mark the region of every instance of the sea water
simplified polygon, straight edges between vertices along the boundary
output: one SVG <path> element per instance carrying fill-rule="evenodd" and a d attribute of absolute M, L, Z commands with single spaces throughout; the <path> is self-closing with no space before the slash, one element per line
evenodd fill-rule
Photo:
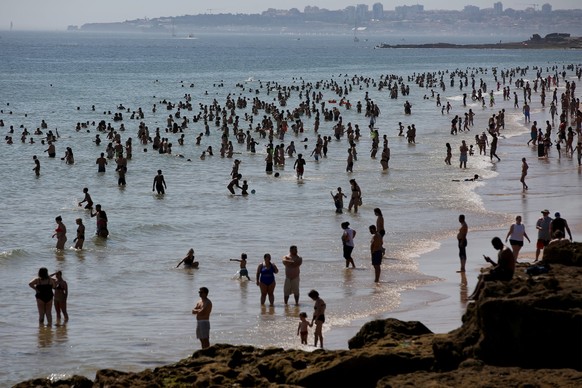
<path fill-rule="evenodd" d="M 0 237 L 0 380 L 5 386 L 27 378 L 79 374 L 91 377 L 97 369 L 138 370 L 176 361 L 199 349 L 192 312 L 199 287 L 208 286 L 213 303 L 211 343 L 249 344 L 259 346 L 300 347 L 296 331 L 300 311 L 312 312 L 308 291 L 317 288 L 327 305 L 324 337 L 363 320 L 385 317 L 399 306 L 401 293 L 439 280 L 419 272 L 416 257 L 439 246 L 440 240 L 458 231 L 457 215 L 464 212 L 474 228 L 495 228 L 508 222 L 508 216 L 486 209 L 475 190 L 496 180 L 487 157 L 470 157 L 467 170 L 458 169 L 458 148 L 462 139 L 473 145 L 474 135 L 484 130 L 488 117 L 500 110 L 469 101 L 469 107 L 461 107 L 461 92 L 456 85 L 437 92 L 454 107 L 448 116 L 436 108 L 430 89 L 418 87 L 407 77 L 430 71 L 468 70 L 494 88 L 492 67 L 549 66 L 576 63 L 578 51 L 558 51 L 373 49 L 382 39 L 355 42 L 348 36 L 304 35 L 202 34 L 191 40 L 166 36 L 9 32 L 0 39 L 0 106 L 4 137 L 14 125 L 13 144 L 0 143 L 1 215 L 4 223 Z M 220 130 L 213 125 L 198 147 L 194 138 L 205 129 L 202 122 L 188 124 L 184 146 L 178 146 L 178 135 L 164 132 L 168 112 L 161 100 L 177 103 L 190 93 L 194 110 L 181 112 L 189 118 L 198 113 L 198 104 L 224 103 L 228 95 L 275 102 L 276 90 L 267 91 L 267 83 L 299 87 L 322 80 L 350 86 L 353 75 L 379 80 L 382 75 L 402 75 L 411 95 L 392 100 L 387 91 L 361 82 L 346 96 L 353 104 L 351 111 L 339 106 L 344 123 L 358 124 L 362 131 L 353 173 L 346 173 L 347 140 L 331 140 L 327 158 L 317 161 L 309 156 L 314 147 L 313 118 L 302 117 L 306 131 L 298 136 L 289 131 L 284 144 L 292 140 L 308 160 L 303 180 L 296 179 L 289 157 L 278 178 L 265 173 L 266 140 L 261 139 L 255 155 L 233 139 L 241 173 L 255 193 L 245 197 L 230 195 L 226 188 L 233 159 L 219 157 Z M 42 265 L 51 271 L 62 270 L 70 291 L 68 306 L 70 321 L 65 325 L 39 328 L 34 293 L 27 285 Z M 104 174 L 98 174 L 95 160 L 108 144 L 104 133 L 100 147 L 92 142 L 98 132 L 94 126 L 76 132 L 77 122 L 110 121 L 117 111 L 124 114 L 122 139 L 133 138 L 133 158 L 128 162 L 127 185 L 119 188 L 113 159 Z M 369 119 L 355 111 L 356 101 L 364 101 L 365 92 L 382 110 L 375 126 L 390 139 L 391 157 L 389 170 L 383 172 L 378 159 L 370 159 Z M 300 306 L 284 306 L 282 292 L 284 269 L 280 259 L 295 244 L 302 258 Z M 368 226 L 375 223 L 373 208 L 383 209 L 386 229 L 384 259 L 380 284 L 374 284 L 370 259 Z M 254 275 L 264 253 L 269 252 L 279 269 L 274 307 L 261 307 Z M 130 120 L 130 113 L 116 109 L 120 103 L 132 111 L 142 108 L 151 134 L 158 128 L 173 144 L 173 155 L 162 155 L 137 141 L 138 120 Z M 330 192 L 341 186 L 348 196 L 350 178 L 356 178 L 363 192 L 363 206 L 356 212 L 336 214 Z M 110 237 L 105 241 L 94 236 L 95 222 L 77 203 L 83 198 L 82 187 L 88 187 L 93 199 L 108 213 Z M 57 158 L 49 159 L 38 135 L 33 144 L 19 142 L 23 126 L 31 133 L 45 120 L 50 131 L 58 129 Z M 358 269 L 344 270 L 340 224 L 346 220 L 356 232 L 354 256 Z M 461 114 L 471 108 L 476 112 L 476 127 L 455 137 L 449 134 L 451 114 Z M 68 228 L 66 251 L 57 253 L 51 238 L 59 214 Z M 84 250 L 72 250 L 76 218 L 82 218 L 87 228 Z M 200 269 L 174 268 L 191 246 L 195 250 Z M 398 122 L 417 125 L 416 145 L 398 136 Z M 168 187 L 164 197 L 150 191 L 157 169 L 163 170 Z M 251 281 L 239 280 L 235 261 L 246 251 Z M 444 165 L 446 141 L 453 145 L 453 166 Z M 523 125 L 510 126 L 503 134 L 509 137 L 528 131 Z M 334 123 L 322 119 L 319 134 L 331 136 Z M 66 146 L 74 149 L 75 165 L 62 162 Z M 294 90 L 284 110 L 292 110 L 301 101 Z M 338 106 L 327 101 L 340 97 L 322 87 L 326 107 Z M 34 177 L 32 155 L 40 157 L 41 177 Z M 480 182 L 452 183 L 476 174 L 485 178 Z M 199 155 L 211 144 L 216 154 L 201 161 Z M 243 130 L 249 128 L 243 114 L 252 112 L 237 108 Z M 412 115 L 404 116 L 404 100 L 412 102 Z M 520 113 L 507 112 L 507 123 L 520 119 Z M 266 113 L 261 110 L 252 123 L 254 128 Z M 347 338 L 331 347 L 346 347 Z"/>

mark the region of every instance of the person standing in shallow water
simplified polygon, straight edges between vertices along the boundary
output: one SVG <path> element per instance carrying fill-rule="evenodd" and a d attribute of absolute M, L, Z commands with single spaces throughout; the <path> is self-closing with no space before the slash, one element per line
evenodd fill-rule
<path fill-rule="evenodd" d="M 299 289 L 300 279 L 300 267 L 302 264 L 302 257 L 298 255 L 298 251 L 297 246 L 293 245 L 289 247 L 289 254 L 283 257 L 282 261 L 285 268 L 284 298 L 284 303 L 287 304 L 290 295 L 294 294 L 295 304 L 299 304 L 299 299 L 300 293 Z"/>
<path fill-rule="evenodd" d="M 349 227 L 350 223 L 348 222 L 343 222 L 341 225 L 343 232 L 341 239 L 342 239 L 343 251 L 343 256 L 346 262 L 344 267 L 349 268 L 350 263 L 352 266 L 352 268 L 356 268 L 354 261 L 351 255 L 354 248 L 354 239 L 356 235 L 356 231 Z"/>
<path fill-rule="evenodd" d="M 197 323 L 196 333 L 196 337 L 200 340 L 202 349 L 208 348 L 210 345 L 209 341 L 210 327 L 210 323 L 209 319 L 212 309 L 212 302 L 208 298 L 209 290 L 205 287 L 201 287 L 199 290 L 200 299 L 197 303 L 192 311 L 192 314 L 196 315 Z"/>
<path fill-rule="evenodd" d="M 335 195 L 332 191 L 330 193 L 334 201 L 334 204 L 336 209 L 336 213 L 340 214 L 343 213 L 343 198 L 347 198 L 347 197 L 342 191 L 341 187 L 337 187 L 337 192 Z"/>
<path fill-rule="evenodd" d="M 326 305 L 323 299 L 320 298 L 318 291 L 312 289 L 307 295 L 315 302 L 314 307 L 314 311 L 311 323 L 312 327 L 315 323 L 314 338 L 314 346 L 317 347 L 318 345 L 318 339 L 322 349 L 323 347 L 323 343 L 322 326 L 325 321 L 325 315 Z"/>
<path fill-rule="evenodd" d="M 298 154 L 296 160 L 294 164 L 294 168 L 296 171 L 297 179 L 303 179 L 304 167 L 306 162 L 305 161 L 302 156 L 302 154 Z"/>
<path fill-rule="evenodd" d="M 67 240 L 66 233 L 66 227 L 62 221 L 62 217 L 58 215 L 55 219 L 55 220 L 57 224 L 57 229 L 56 227 L 55 232 L 52 236 L 52 238 L 57 238 L 56 249 L 59 250 L 63 250 L 65 244 Z"/>
<path fill-rule="evenodd" d="M 157 170 L 157 174 L 154 178 L 153 182 L 152 191 L 157 191 L 157 194 L 165 194 L 165 189 L 167 189 L 167 186 L 164 177 L 162 173 L 162 170 Z"/>
<path fill-rule="evenodd" d="M 54 305 L 57 317 L 57 324 L 61 319 L 61 314 L 63 317 L 66 323 L 69 319 L 67 308 L 68 286 L 66 281 L 62 278 L 62 271 L 58 271 L 51 275 L 51 277 L 56 276 L 54 291 Z"/>
<path fill-rule="evenodd" d="M 465 220 L 465 215 L 461 214 L 458 219 L 461 226 L 457 235 L 458 244 L 459 250 L 460 266 L 460 270 L 456 272 L 465 272 L 465 266 L 467 258 L 466 252 L 467 240 L 468 226 Z"/>
<path fill-rule="evenodd" d="M 49 275 L 47 268 L 41 267 L 38 272 L 38 277 L 32 280 L 29 284 L 30 287 L 36 291 L 36 298 L 39 317 L 39 324 L 44 325 L 44 319 L 46 316 L 47 325 L 52 325 L 52 320 L 53 290 L 56 286 L 55 281 Z"/>
<path fill-rule="evenodd" d="M 80 250 L 84 247 L 83 246 L 85 238 L 85 227 L 81 218 L 77 218 L 76 221 L 77 226 L 78 224 L 76 236 L 74 240 L 75 244 L 74 248 Z"/>
<path fill-rule="evenodd" d="M 263 262 L 257 267 L 256 276 L 256 283 L 260 288 L 260 294 L 261 292 L 260 301 L 261 305 L 264 305 L 268 296 L 270 306 L 274 306 L 274 290 L 276 286 L 275 276 L 279 271 L 276 265 L 271 262 L 271 255 L 265 252 Z"/>
<path fill-rule="evenodd" d="M 91 212 L 91 217 L 97 217 L 96 222 L 96 228 L 97 226 L 96 234 L 100 237 L 107 238 L 108 234 L 109 234 L 107 226 L 108 220 L 106 213 L 102 208 L 100 204 L 95 205 L 95 213 Z"/>
<path fill-rule="evenodd" d="M 352 179 L 348 182 L 350 182 L 351 188 L 351 196 L 350 201 L 348 207 L 348 211 L 351 211 L 352 207 L 354 208 L 354 212 L 356 212 L 357 214 L 358 207 L 362 205 L 361 189 L 360 188 L 355 179 Z"/>
<path fill-rule="evenodd" d="M 372 236 L 370 246 L 371 258 L 372 264 L 374 268 L 375 274 L 374 282 L 379 283 L 380 276 L 381 272 L 381 267 L 383 255 L 383 240 L 375 225 L 370 225 L 369 230 Z"/>
<path fill-rule="evenodd" d="M 466 163 L 467 165 L 468 151 L 469 150 L 466 144 L 465 140 L 463 140 L 461 145 L 459 149 L 460 151 L 460 168 L 464 168 L 465 169 L 467 168 Z"/>
<path fill-rule="evenodd" d="M 36 155 L 34 155 L 33 158 L 35 164 L 35 168 L 34 166 L 33 170 L 35 172 L 36 177 L 40 176 L 40 162 Z"/>

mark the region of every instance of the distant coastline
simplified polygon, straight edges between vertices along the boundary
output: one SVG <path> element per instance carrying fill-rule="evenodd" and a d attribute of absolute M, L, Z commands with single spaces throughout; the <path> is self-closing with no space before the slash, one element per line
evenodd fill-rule
<path fill-rule="evenodd" d="M 560 33 L 553 33 L 542 37 L 535 33 L 528 41 L 514 42 L 502 42 L 486 44 L 463 44 L 441 43 L 411 44 L 402 44 L 392 45 L 383 43 L 377 46 L 377 48 L 434 48 L 441 49 L 446 48 L 475 49 L 582 49 L 582 37 L 571 37 L 570 34 Z"/>

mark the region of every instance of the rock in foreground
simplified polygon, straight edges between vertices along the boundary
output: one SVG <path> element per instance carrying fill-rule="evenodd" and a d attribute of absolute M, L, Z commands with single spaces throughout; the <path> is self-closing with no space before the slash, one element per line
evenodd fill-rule
<path fill-rule="evenodd" d="M 409 386 L 452 387 L 468 386 L 547 387 L 582 386 L 582 288 L 579 283 L 582 273 L 582 244 L 562 242 L 545 249 L 543 264 L 552 268 L 545 274 L 531 277 L 520 270 L 511 282 L 492 282 L 485 287 L 479 300 L 469 306 L 464 316 L 462 326 L 448 334 L 433 334 L 420 322 L 406 322 L 390 319 L 368 322 L 349 343 L 350 350 L 304 352 L 277 348 L 259 349 L 248 346 L 215 345 L 175 364 L 133 373 L 110 370 L 99 370 L 94 381 L 78 376 L 55 382 L 38 378 L 21 383 L 15 387 L 199 387 L 222 386 L 262 387 L 279 386 L 328 387 L 392 387 Z"/>

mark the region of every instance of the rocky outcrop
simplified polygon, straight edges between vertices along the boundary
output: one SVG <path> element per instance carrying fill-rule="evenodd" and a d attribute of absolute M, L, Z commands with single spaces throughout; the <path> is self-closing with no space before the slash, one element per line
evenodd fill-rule
<path fill-rule="evenodd" d="M 526 368 L 572 368 L 582 371 L 582 288 L 579 281 L 582 275 L 582 244 L 565 241 L 550 245 L 545 251 L 541 265 L 551 268 L 548 273 L 536 276 L 528 276 L 522 268 L 511 282 L 493 282 L 487 285 L 479 300 L 469 306 L 463 317 L 463 325 L 458 329 L 441 338 L 435 338 L 433 345 L 437 366 L 444 371 L 457 368 L 464 360 L 472 358 L 481 360 L 487 364 L 501 366 L 516 366 Z"/>
<path fill-rule="evenodd" d="M 40 379 L 20 383 L 16 387 L 199 387 L 224 386 L 262 387 L 281 386 L 324 387 L 397 387 L 406 385 L 440 387 L 473 386 L 582 386 L 582 288 L 579 283 L 582 273 L 582 243 L 559 242 L 545 250 L 542 264 L 551 268 L 547 274 L 528 276 L 522 266 L 512 281 L 487 284 L 478 300 L 468 306 L 460 328 L 447 334 L 433 334 L 420 322 L 404 322 L 393 319 L 368 322 L 349 343 L 350 350 L 308 352 L 276 348 L 260 349 L 248 346 L 215 345 L 175 364 L 133 373 L 110 370 L 99 370 L 94 381 L 78 376 L 56 382 Z"/>

